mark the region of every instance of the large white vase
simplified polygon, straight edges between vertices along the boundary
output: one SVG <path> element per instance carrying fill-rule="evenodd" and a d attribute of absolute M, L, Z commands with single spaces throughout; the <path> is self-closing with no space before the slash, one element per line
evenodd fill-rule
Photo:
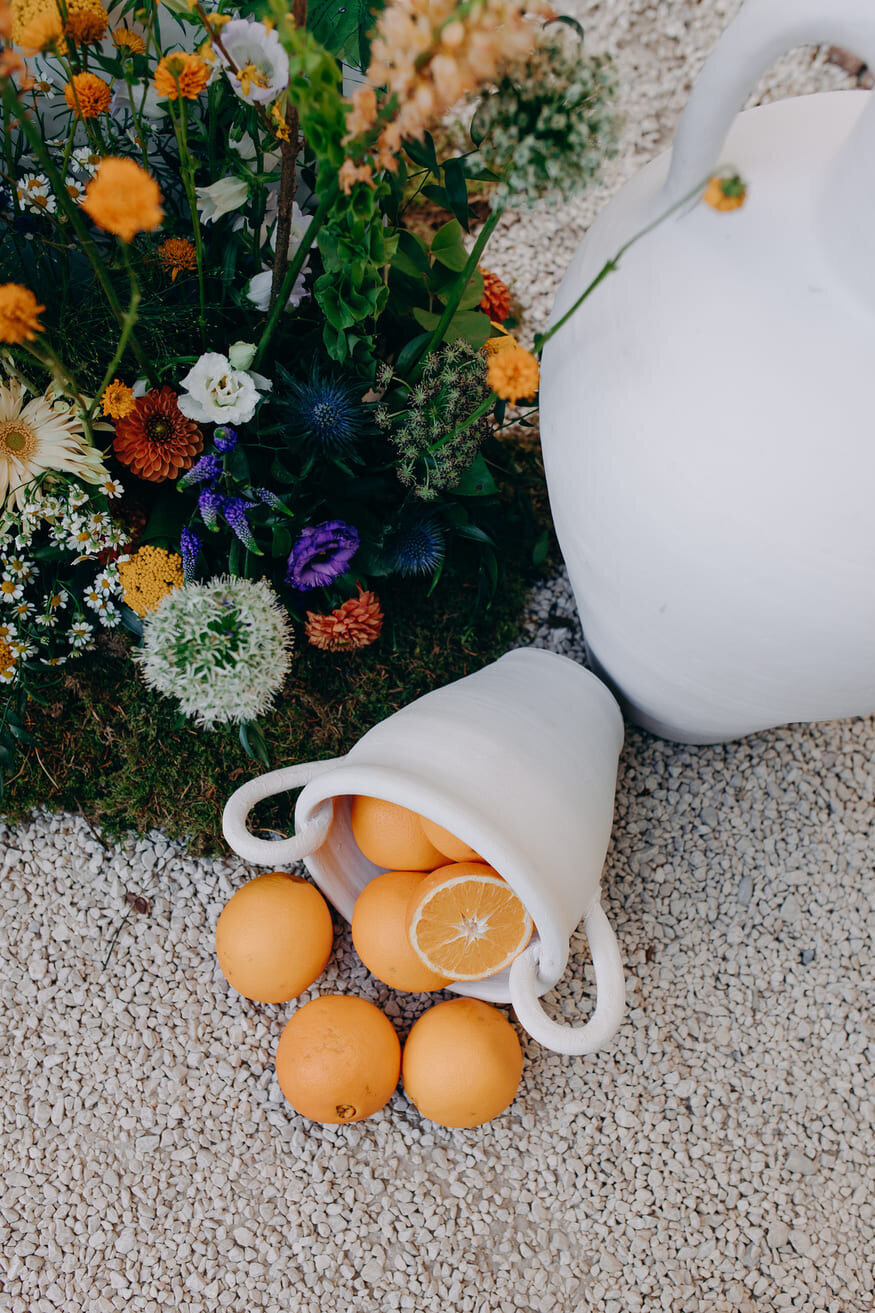
<path fill-rule="evenodd" d="M 619 247 L 723 164 L 737 168 L 750 187 L 745 207 L 728 215 L 691 202 L 641 240 L 547 345 L 543 362 L 541 404 L 543 445 L 554 518 L 592 657 L 634 719 L 660 735 L 687 742 L 718 742 L 781 723 L 835 718 L 875 712 L 875 421 L 875 105 L 866 91 L 834 92 L 789 100 L 736 115 L 747 93 L 779 55 L 796 45 L 831 42 L 852 50 L 875 68 L 874 0 L 749 0 L 704 67 L 681 121 L 673 147 L 634 178 L 601 214 L 579 249 L 558 292 L 554 324 Z"/>

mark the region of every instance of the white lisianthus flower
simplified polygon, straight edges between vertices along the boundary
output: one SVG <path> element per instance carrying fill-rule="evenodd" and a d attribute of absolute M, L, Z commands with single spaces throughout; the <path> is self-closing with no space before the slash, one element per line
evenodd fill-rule
<path fill-rule="evenodd" d="M 262 23 L 253 19 L 234 19 L 222 29 L 222 45 L 229 58 L 234 62 L 238 72 L 234 74 L 226 63 L 222 51 L 216 51 L 224 66 L 226 74 L 237 95 L 249 103 L 264 103 L 274 100 L 287 86 L 289 78 L 288 58 L 275 31 L 268 31 Z"/>
<path fill-rule="evenodd" d="M 134 84 L 133 89 L 124 82 L 116 83 L 110 108 L 110 114 L 132 114 L 134 106 L 139 115 L 148 120 L 157 120 L 167 115 L 168 110 L 166 101 L 160 101 L 154 87 L 150 84 L 144 87 L 140 84 Z M 78 152 L 73 151 L 74 158 Z M 85 154 L 89 153 L 86 148 Z"/>
<path fill-rule="evenodd" d="M 207 186 L 203 186 L 195 188 L 198 205 L 198 210 L 202 223 L 213 222 L 227 213 L 240 208 L 248 198 L 248 186 L 244 180 L 234 177 L 227 177 Z"/>
<path fill-rule="evenodd" d="M 190 371 L 180 382 L 180 387 L 187 389 L 178 396 L 178 408 L 187 417 L 199 423 L 231 424 L 248 422 L 253 416 L 263 393 L 271 390 L 272 382 L 260 374 L 242 369 L 235 369 L 227 356 L 214 352 L 208 352 L 201 356 Z"/>
<path fill-rule="evenodd" d="M 247 299 L 260 311 L 266 313 L 269 308 L 273 273 L 271 268 L 266 270 L 252 277 L 247 285 L 246 292 Z M 297 308 L 308 294 L 305 284 L 305 275 L 309 272 L 308 265 L 305 263 L 289 296 L 285 310 Z"/>

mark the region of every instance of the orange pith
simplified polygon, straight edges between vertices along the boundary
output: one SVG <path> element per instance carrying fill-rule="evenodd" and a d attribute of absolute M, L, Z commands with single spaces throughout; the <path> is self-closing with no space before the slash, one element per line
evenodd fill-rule
<path fill-rule="evenodd" d="M 427 877 L 415 892 L 408 909 L 408 932 L 411 944 L 423 964 L 453 980 L 478 980 L 502 971 L 526 947 L 533 930 L 532 920 L 521 901 L 500 876 L 485 863 L 461 862 L 440 868 Z"/>

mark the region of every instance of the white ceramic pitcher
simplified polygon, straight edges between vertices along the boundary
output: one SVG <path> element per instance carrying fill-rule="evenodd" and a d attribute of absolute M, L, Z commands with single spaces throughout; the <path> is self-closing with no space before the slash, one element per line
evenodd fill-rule
<path fill-rule="evenodd" d="M 637 175 L 606 208 L 586 236 L 562 283 L 552 319 L 555 323 L 620 246 L 722 165 L 737 169 L 750 187 L 744 208 L 725 215 L 692 201 L 642 239 L 546 346 L 541 387 L 542 438 L 554 520 L 595 666 L 610 681 L 633 718 L 660 735 L 688 742 L 718 742 L 781 723 L 875 712 L 875 440 L 873 436 L 875 333 L 875 104 L 867 91 L 835 92 L 796 98 L 737 114 L 747 93 L 779 55 L 796 45 L 830 42 L 849 49 L 875 67 L 874 0 L 749 0 L 704 67 L 681 120 L 673 148 Z"/>
<path fill-rule="evenodd" d="M 244 784 L 227 802 L 222 826 L 229 845 L 248 861 L 276 867 L 302 860 L 325 895 L 349 921 L 358 892 L 382 869 L 365 858 L 353 840 L 349 816 L 351 798 L 359 793 L 399 804 L 432 819 L 471 846 L 507 880 L 532 915 L 536 931 L 530 944 L 507 970 L 485 980 L 451 985 L 453 991 L 500 1003 L 512 1003 L 521 1024 L 543 1045 L 564 1053 L 590 1053 L 606 1044 L 621 1022 L 625 998 L 624 972 L 616 940 L 600 904 L 600 879 L 611 831 L 618 758 L 623 739 L 622 714 L 604 684 L 576 663 L 548 651 L 529 648 L 512 651 L 484 669 L 422 697 L 370 729 L 343 758 L 280 769 Z M 588 1023 L 576 1029 L 548 1019 L 537 999 L 555 985 L 567 964 L 570 936 L 583 919 L 596 975 L 597 1005 Z M 272 842 L 257 838 L 246 828 L 246 817 L 257 800 L 303 785 L 295 810 L 295 838 Z"/>

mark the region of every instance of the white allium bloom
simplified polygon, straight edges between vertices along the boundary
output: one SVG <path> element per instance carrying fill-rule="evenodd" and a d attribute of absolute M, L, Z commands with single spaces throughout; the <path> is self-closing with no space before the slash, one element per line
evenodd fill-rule
<path fill-rule="evenodd" d="M 181 711 L 206 729 L 221 723 L 244 723 L 258 718 L 270 708 L 290 668 L 293 637 L 288 617 L 268 581 L 219 576 L 205 583 L 188 583 L 166 595 L 143 622 L 143 645 L 134 655 L 150 688 L 177 699 Z"/>
<path fill-rule="evenodd" d="M 180 380 L 180 387 L 187 390 L 180 393 L 177 404 L 184 415 L 198 423 L 235 424 L 251 421 L 262 393 L 272 390 L 272 383 L 267 378 L 251 371 L 233 368 L 227 356 L 213 351 L 201 356 L 185 377 Z"/>
<path fill-rule="evenodd" d="M 263 23 L 252 19 L 236 19 L 228 23 L 221 31 L 223 48 L 236 66 L 238 73 L 232 73 L 225 61 L 221 51 L 216 51 L 236 94 L 249 103 L 265 103 L 275 99 L 287 86 L 289 78 L 288 59 L 276 32 L 267 30 Z"/>
<path fill-rule="evenodd" d="M 243 179 L 229 176 L 209 185 L 195 188 L 199 215 L 203 224 L 212 222 L 243 205 L 248 197 L 248 185 Z"/>

